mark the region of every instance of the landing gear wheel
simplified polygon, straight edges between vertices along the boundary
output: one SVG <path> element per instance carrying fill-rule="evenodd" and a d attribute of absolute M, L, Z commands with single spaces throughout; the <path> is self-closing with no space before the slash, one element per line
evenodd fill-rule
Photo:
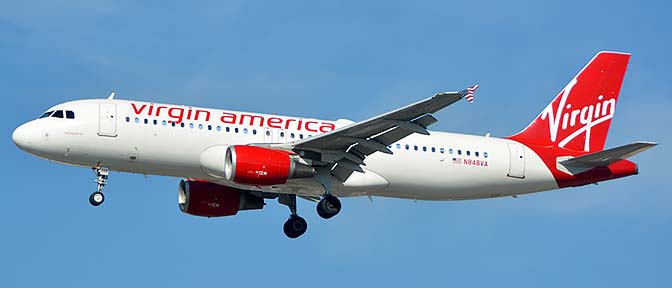
<path fill-rule="evenodd" d="M 109 174 L 109 168 L 101 166 L 99 162 L 98 165 L 92 168 L 93 171 L 96 176 L 97 190 L 90 195 L 89 200 L 90 204 L 94 206 L 98 206 L 102 204 L 104 200 L 103 190 L 107 182 Z"/>
<path fill-rule="evenodd" d="M 286 236 L 293 239 L 299 237 L 305 233 L 307 229 L 307 223 L 304 218 L 297 215 L 291 215 L 289 219 L 284 223 L 283 229 Z"/>
<path fill-rule="evenodd" d="M 97 191 L 95 192 L 94 192 L 90 195 L 89 200 L 90 204 L 94 206 L 98 206 L 102 204 L 104 201 L 104 194 L 101 192 Z"/>
<path fill-rule="evenodd" d="M 335 216 L 340 212 L 341 208 L 341 204 L 340 200 L 336 197 L 332 195 L 326 195 L 323 199 L 318 202 L 316 209 L 319 216 L 325 219 L 329 219 Z"/>

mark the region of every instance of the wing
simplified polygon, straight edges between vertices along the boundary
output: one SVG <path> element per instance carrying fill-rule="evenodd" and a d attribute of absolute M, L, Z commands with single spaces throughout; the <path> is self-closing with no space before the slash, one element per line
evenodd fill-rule
<path fill-rule="evenodd" d="M 430 125 L 438 121 L 432 114 L 466 97 L 473 99 L 473 91 L 479 86 L 475 85 L 462 91 L 437 93 L 432 97 L 393 111 L 359 122 L 354 123 L 315 137 L 284 144 L 275 144 L 271 147 L 282 149 L 293 150 L 303 157 L 314 161 L 313 165 L 330 167 L 332 175 L 341 181 L 345 181 L 354 171 L 364 172 L 360 165 L 365 165 L 364 160 L 367 156 L 377 152 L 392 154 L 388 146 L 414 133 L 430 135 L 426 128 Z"/>

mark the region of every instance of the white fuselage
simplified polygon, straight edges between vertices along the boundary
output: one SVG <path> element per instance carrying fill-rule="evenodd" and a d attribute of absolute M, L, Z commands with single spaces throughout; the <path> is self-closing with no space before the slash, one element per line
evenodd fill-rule
<path fill-rule="evenodd" d="M 291 142 L 347 125 L 347 121 L 331 121 L 220 110 L 122 100 L 99 99 L 72 101 L 52 107 L 49 111 L 64 110 L 74 111 L 74 119 L 47 117 L 26 123 L 15 131 L 14 139 L 22 150 L 53 161 L 89 167 L 100 164 L 116 171 L 200 179 L 247 189 L 318 197 L 324 193 L 320 185 L 312 179 L 289 180 L 287 184 L 261 187 L 239 185 L 205 172 L 201 167 L 201 152 L 213 146 L 238 144 Z M 486 198 L 521 194 L 559 188 L 547 167 L 536 153 L 521 143 L 507 139 L 438 132 L 432 132 L 429 136 L 413 134 L 390 146 L 393 154 L 375 153 L 365 159 L 365 173 L 355 172 L 344 184 L 334 179 L 333 195 L 352 196 L 367 195 L 425 200 L 452 200 Z"/>

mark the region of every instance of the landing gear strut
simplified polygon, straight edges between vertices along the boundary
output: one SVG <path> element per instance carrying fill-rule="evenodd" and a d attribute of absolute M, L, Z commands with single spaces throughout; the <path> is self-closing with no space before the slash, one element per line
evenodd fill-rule
<path fill-rule="evenodd" d="M 109 174 L 109 170 L 107 167 L 103 167 L 97 166 L 92 169 L 96 175 L 97 191 L 93 192 L 89 197 L 89 201 L 91 205 L 96 206 L 101 205 L 104 201 L 104 195 L 102 192 L 107 182 Z"/>
<path fill-rule="evenodd" d="M 330 172 L 327 168 L 323 168 L 318 170 L 318 172 L 315 176 L 315 180 L 320 183 L 324 190 L 324 195 L 322 199 L 317 204 L 316 208 L 318 215 L 324 219 L 329 219 L 337 215 L 340 211 L 342 206 L 340 200 L 336 197 L 331 194 L 331 177 Z"/>
<path fill-rule="evenodd" d="M 298 238 L 306 232 L 307 228 L 307 223 L 304 218 L 300 217 L 297 213 L 296 202 L 296 195 L 290 194 L 281 194 L 278 199 L 279 203 L 286 205 L 289 207 L 291 213 L 289 219 L 285 222 L 283 226 L 283 230 L 287 237 L 292 238 Z"/>

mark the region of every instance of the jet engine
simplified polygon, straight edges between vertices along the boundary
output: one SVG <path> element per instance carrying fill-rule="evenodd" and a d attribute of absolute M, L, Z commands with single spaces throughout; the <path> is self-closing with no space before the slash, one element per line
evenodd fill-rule
<path fill-rule="evenodd" d="M 178 204 L 181 212 L 192 215 L 207 217 L 215 217 L 236 215 L 239 210 L 247 210 L 262 209 L 264 205 L 264 201 L 262 197 L 256 196 L 247 191 L 203 181 L 181 180 L 178 189 Z"/>
<path fill-rule="evenodd" d="M 314 169 L 306 164 L 300 162 L 292 156 L 290 152 L 253 146 L 239 145 L 235 145 L 227 147 L 224 163 L 224 175 L 227 180 L 240 184 L 257 185 L 269 185 L 282 184 L 286 183 L 288 179 L 313 177 Z"/>

